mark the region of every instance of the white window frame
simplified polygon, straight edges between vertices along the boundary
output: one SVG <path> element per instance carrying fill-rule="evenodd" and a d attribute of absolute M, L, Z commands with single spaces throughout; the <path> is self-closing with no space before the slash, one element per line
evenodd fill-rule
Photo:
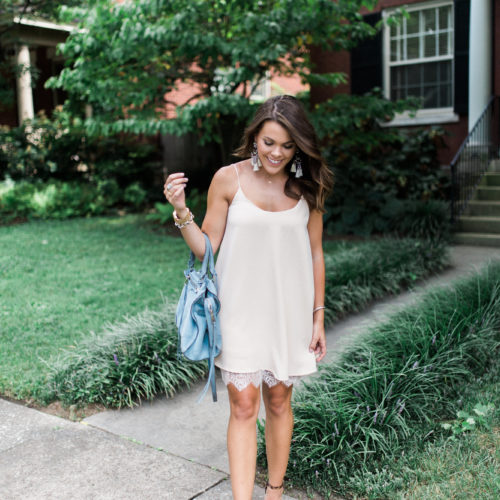
<path fill-rule="evenodd" d="M 412 114 L 408 112 L 397 114 L 392 121 L 385 124 L 387 126 L 405 126 L 459 122 L 459 117 L 454 111 L 453 105 L 452 107 L 433 108 L 421 109 Z M 391 67 L 398 64 L 391 64 L 390 58 L 391 54 L 390 39 L 390 27 L 384 22 L 383 39 L 383 78 L 384 96 L 390 100 L 391 83 L 390 79 Z M 454 14 L 452 0 L 435 0 L 413 4 L 404 7 L 407 12 L 420 11 L 429 8 L 437 8 L 452 5 L 452 17 Z M 411 59 L 412 63 L 440 61 L 445 60 L 449 60 L 449 56 L 437 56 L 433 57 L 418 59 Z M 383 11 L 382 15 L 385 18 L 394 13 L 397 9 L 391 8 Z M 454 55 L 455 26 L 454 26 L 451 43 L 451 51 Z M 452 94 L 452 102 L 454 102 L 455 81 L 453 77 Z M 454 75 L 454 57 L 453 55 L 451 67 L 452 75 Z M 405 61 L 400 64 L 408 64 Z"/>
<path fill-rule="evenodd" d="M 270 71 L 266 71 L 266 73 L 259 85 L 255 90 L 261 88 L 263 92 L 262 93 L 254 91 L 250 96 L 249 99 L 254 102 L 263 102 L 268 99 L 271 95 L 271 80 Z"/>

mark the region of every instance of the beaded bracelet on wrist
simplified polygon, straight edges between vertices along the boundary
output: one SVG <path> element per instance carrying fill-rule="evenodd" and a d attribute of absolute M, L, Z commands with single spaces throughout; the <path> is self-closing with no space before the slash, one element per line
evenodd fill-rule
<path fill-rule="evenodd" d="M 191 211 L 187 208 L 188 213 L 187 214 L 184 218 L 180 219 L 177 215 L 176 211 L 173 212 L 174 223 L 177 228 L 181 229 L 192 223 L 194 220 L 194 216 Z"/>

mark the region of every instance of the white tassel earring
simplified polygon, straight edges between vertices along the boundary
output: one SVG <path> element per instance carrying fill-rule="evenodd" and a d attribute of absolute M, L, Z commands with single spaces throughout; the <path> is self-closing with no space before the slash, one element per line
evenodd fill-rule
<path fill-rule="evenodd" d="M 253 171 L 258 171 L 262 164 L 258 155 L 257 146 L 256 142 L 253 143 L 253 148 L 251 154 L 251 163 L 253 167 Z"/>
<path fill-rule="evenodd" d="M 299 178 L 303 176 L 302 166 L 302 162 L 298 152 L 296 152 L 290 171 L 295 174 L 295 178 Z"/>

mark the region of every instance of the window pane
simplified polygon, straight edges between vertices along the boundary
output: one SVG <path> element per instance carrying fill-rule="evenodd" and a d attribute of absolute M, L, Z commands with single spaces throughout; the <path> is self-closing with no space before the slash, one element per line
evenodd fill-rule
<path fill-rule="evenodd" d="M 406 59 L 415 59 L 419 58 L 420 54 L 419 53 L 419 38 L 417 37 L 409 37 L 407 40 L 407 50 Z"/>
<path fill-rule="evenodd" d="M 451 107 L 452 105 L 451 92 L 451 85 L 445 85 L 440 87 L 440 100 L 439 107 Z"/>
<path fill-rule="evenodd" d="M 424 76 L 423 78 L 426 83 L 434 83 L 438 81 L 438 63 L 432 63 L 428 64 L 424 64 L 423 66 L 423 70 Z"/>
<path fill-rule="evenodd" d="M 409 86 L 407 89 L 407 93 L 405 94 L 409 97 L 420 97 L 421 95 L 421 87 L 419 86 Z"/>
<path fill-rule="evenodd" d="M 406 86 L 405 71 L 406 67 L 396 67 L 398 68 L 393 68 L 391 72 L 391 80 L 393 88 L 407 87 Z"/>
<path fill-rule="evenodd" d="M 410 15 L 409 19 L 406 19 L 406 34 L 415 34 L 419 32 L 419 12 L 411 12 Z"/>
<path fill-rule="evenodd" d="M 401 89 L 397 88 L 392 88 L 390 97 L 392 101 L 399 100 L 405 98 L 405 95 Z"/>
<path fill-rule="evenodd" d="M 439 36 L 439 42 L 438 55 L 449 55 L 449 49 L 451 44 L 449 44 L 450 34 L 448 33 L 441 33 Z"/>
<path fill-rule="evenodd" d="M 391 69 L 391 99 L 394 100 L 402 99 L 406 97 L 406 67 L 397 67 Z"/>
<path fill-rule="evenodd" d="M 444 61 L 439 63 L 440 73 L 440 80 L 446 82 L 451 82 L 451 61 Z"/>
<path fill-rule="evenodd" d="M 434 34 L 430 35 L 426 35 L 424 39 L 424 57 L 431 57 L 436 56 L 436 38 Z"/>
<path fill-rule="evenodd" d="M 414 65 L 416 64 L 407 66 L 408 84 L 409 86 L 415 85 L 420 86 L 421 78 L 422 80 L 421 71 L 421 65 Z"/>
<path fill-rule="evenodd" d="M 434 9 L 427 9 L 423 11 L 424 23 L 424 30 L 422 30 L 426 33 L 432 33 L 436 31 L 436 10 Z"/>
<path fill-rule="evenodd" d="M 391 40 L 391 59 L 392 61 L 396 61 L 399 60 L 398 53 L 398 46 L 400 43 L 400 41 L 398 40 Z"/>
<path fill-rule="evenodd" d="M 439 8 L 439 28 L 440 30 L 444 30 L 451 27 L 451 6 L 445 6 L 447 7 L 443 7 Z"/>
<path fill-rule="evenodd" d="M 426 108 L 435 108 L 439 107 L 438 104 L 439 88 L 436 86 L 427 86 L 426 88 L 425 86 L 424 96 L 423 94 L 424 100 L 423 107 Z"/>

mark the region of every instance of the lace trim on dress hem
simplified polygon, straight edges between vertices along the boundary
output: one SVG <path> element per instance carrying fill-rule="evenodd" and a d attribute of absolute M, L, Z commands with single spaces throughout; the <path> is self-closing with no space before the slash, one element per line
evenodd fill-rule
<path fill-rule="evenodd" d="M 301 377 L 299 376 L 293 376 L 284 381 L 276 379 L 273 373 L 268 370 L 260 370 L 255 372 L 245 373 L 240 373 L 232 372 L 221 369 L 222 379 L 226 387 L 230 382 L 235 386 L 238 391 L 241 391 L 252 384 L 258 389 L 263 381 L 270 388 L 282 382 L 287 388 L 299 381 Z"/>

